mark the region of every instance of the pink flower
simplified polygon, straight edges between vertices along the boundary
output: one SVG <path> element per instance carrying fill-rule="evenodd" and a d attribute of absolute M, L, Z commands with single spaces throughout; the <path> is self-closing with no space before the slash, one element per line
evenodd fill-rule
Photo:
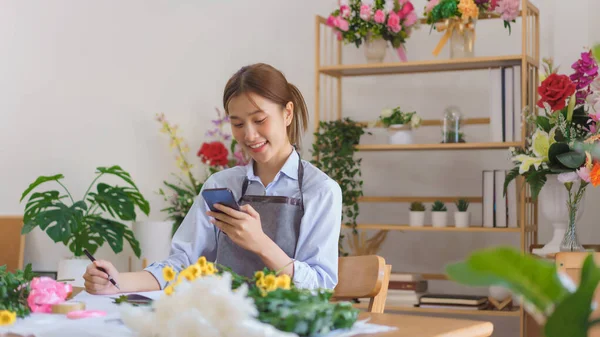
<path fill-rule="evenodd" d="M 332 15 L 331 15 L 327 18 L 326 25 L 332 27 L 337 27 L 338 25 L 338 17 L 336 17 Z"/>
<path fill-rule="evenodd" d="M 431 12 L 432 9 L 439 4 L 439 0 L 430 0 L 427 4 L 425 8 L 425 13 L 427 13 Z"/>
<path fill-rule="evenodd" d="M 349 6 L 345 5 L 342 5 L 340 8 L 340 12 L 342 17 L 344 18 L 348 18 L 349 17 L 351 12 Z"/>
<path fill-rule="evenodd" d="M 489 10 L 492 11 L 497 7 L 497 1 L 499 0 L 491 0 L 490 2 L 490 6 Z"/>
<path fill-rule="evenodd" d="M 414 11 L 414 7 L 410 1 L 405 4 L 404 5 L 398 13 L 398 14 L 400 17 L 401 18 L 405 18 L 410 13 Z"/>
<path fill-rule="evenodd" d="M 369 5 L 365 4 L 362 4 L 360 8 L 360 16 L 363 20 L 367 21 L 370 19 L 371 13 L 371 9 Z"/>
<path fill-rule="evenodd" d="M 387 25 L 390 29 L 391 31 L 395 33 L 399 32 L 402 28 L 400 25 L 400 18 L 396 13 L 392 12 L 391 12 L 388 17 Z"/>
<path fill-rule="evenodd" d="M 335 34 L 338 41 L 341 41 L 343 38 L 343 36 L 341 32 L 339 31 L 335 31 Z"/>
<path fill-rule="evenodd" d="M 584 182 L 590 183 L 590 171 L 587 167 L 583 166 L 576 170 L 577 174 L 581 180 L 586 181 Z"/>
<path fill-rule="evenodd" d="M 505 21 L 511 21 L 515 20 L 519 13 L 519 6 L 520 0 L 498 0 L 495 11 L 502 16 L 500 17 Z"/>
<path fill-rule="evenodd" d="M 380 9 L 376 11 L 374 15 L 374 19 L 376 23 L 380 23 L 380 24 L 385 22 L 386 16 L 383 10 Z"/>
<path fill-rule="evenodd" d="M 338 18 L 338 23 L 337 27 L 341 30 L 344 31 L 348 31 L 349 27 L 349 22 L 342 18 Z"/>
<path fill-rule="evenodd" d="M 34 277 L 30 284 L 31 290 L 27 300 L 29 306 L 32 312 L 45 313 L 51 313 L 51 304 L 56 304 L 64 302 L 69 294 L 72 292 L 72 286 L 64 283 L 58 282 L 48 277 Z"/>
<path fill-rule="evenodd" d="M 566 183 L 575 182 L 579 177 L 578 178 L 578 173 L 574 172 L 563 172 L 565 173 L 560 173 L 557 177 L 558 181 L 564 184 Z"/>
<path fill-rule="evenodd" d="M 404 23 L 404 26 L 409 27 L 415 24 L 418 20 L 418 18 L 415 12 L 414 11 L 410 13 L 409 13 L 405 19 Z"/>

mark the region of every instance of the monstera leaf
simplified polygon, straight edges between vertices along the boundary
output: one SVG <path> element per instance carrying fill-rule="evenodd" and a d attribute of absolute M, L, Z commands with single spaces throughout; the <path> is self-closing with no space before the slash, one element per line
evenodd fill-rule
<path fill-rule="evenodd" d="M 123 239 L 128 241 L 137 257 L 140 257 L 141 253 L 139 243 L 135 238 L 132 231 L 125 225 L 116 221 L 99 217 L 91 217 L 90 227 L 92 231 L 99 234 L 111 247 L 116 254 L 123 250 Z"/>
<path fill-rule="evenodd" d="M 83 201 L 79 201 L 70 206 L 68 206 L 61 202 L 58 191 L 49 191 L 41 193 L 34 193 L 31 197 L 27 205 L 25 212 L 22 233 L 28 233 L 34 228 L 38 226 L 47 233 L 54 242 L 64 241 L 68 239 L 73 233 L 77 232 L 88 206 Z"/>

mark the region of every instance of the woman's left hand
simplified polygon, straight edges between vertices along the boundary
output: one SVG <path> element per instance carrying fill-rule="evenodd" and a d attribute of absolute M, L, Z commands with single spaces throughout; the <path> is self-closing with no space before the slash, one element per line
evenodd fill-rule
<path fill-rule="evenodd" d="M 240 206 L 241 211 L 237 211 L 231 208 L 216 203 L 214 207 L 224 213 L 208 211 L 207 215 L 213 217 L 211 221 L 233 241 L 242 248 L 257 253 L 265 240 L 266 236 L 263 231 L 259 214 L 249 205 L 244 205 Z"/>

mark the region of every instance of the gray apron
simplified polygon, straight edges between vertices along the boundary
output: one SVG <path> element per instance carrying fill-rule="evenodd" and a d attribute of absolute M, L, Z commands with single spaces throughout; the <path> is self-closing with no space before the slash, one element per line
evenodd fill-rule
<path fill-rule="evenodd" d="M 241 197 L 239 201 L 240 205 L 249 204 L 259 213 L 263 232 L 277 244 L 289 257 L 294 258 L 296 254 L 296 249 L 301 222 L 304 212 L 302 186 L 304 169 L 298 153 L 298 185 L 300 193 L 300 199 L 283 196 L 246 195 L 249 181 L 246 176 L 243 183 Z M 253 277 L 255 271 L 261 270 L 266 267 L 258 255 L 242 248 L 236 244 L 225 234 L 218 230 L 217 237 L 217 250 L 216 263 L 232 268 L 234 272 L 247 277 Z"/>

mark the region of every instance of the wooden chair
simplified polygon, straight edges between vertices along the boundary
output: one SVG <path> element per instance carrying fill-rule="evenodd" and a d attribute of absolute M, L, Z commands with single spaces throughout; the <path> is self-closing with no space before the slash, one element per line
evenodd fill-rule
<path fill-rule="evenodd" d="M 25 240 L 25 236 L 21 235 L 21 231 L 23 223 L 21 216 L 0 216 L 0 266 L 7 265 L 7 270 L 13 272 L 18 269 L 23 269 Z"/>
<path fill-rule="evenodd" d="M 385 258 L 375 255 L 367 255 L 363 256 L 358 256 L 340 257 L 338 261 L 338 283 L 334 291 L 333 300 L 350 300 L 360 298 L 369 298 L 368 312 L 379 313 L 383 313 L 385 309 L 385 304 L 386 300 L 391 269 L 391 265 L 385 265 Z"/>

